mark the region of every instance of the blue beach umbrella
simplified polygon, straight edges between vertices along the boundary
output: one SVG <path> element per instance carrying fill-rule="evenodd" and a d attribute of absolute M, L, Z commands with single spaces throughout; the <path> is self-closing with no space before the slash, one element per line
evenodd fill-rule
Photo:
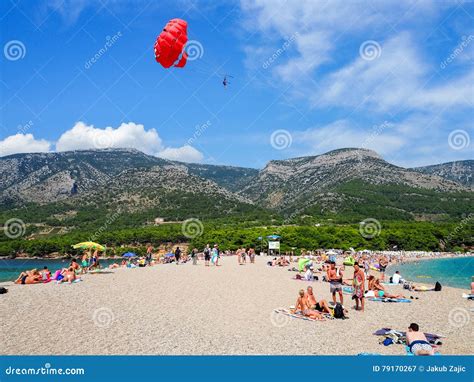
<path fill-rule="evenodd" d="M 128 252 L 122 255 L 124 257 L 133 258 L 131 257 L 136 257 L 137 255 L 135 253 L 131 252 Z"/>

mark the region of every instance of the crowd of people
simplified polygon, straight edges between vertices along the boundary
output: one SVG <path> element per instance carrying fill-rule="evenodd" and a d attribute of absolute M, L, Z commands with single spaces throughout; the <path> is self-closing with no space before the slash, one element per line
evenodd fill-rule
<path fill-rule="evenodd" d="M 312 282 L 319 281 L 328 283 L 329 302 L 323 298 L 317 298 L 311 285 L 299 290 L 295 305 L 290 307 L 291 311 L 313 320 L 323 320 L 327 318 L 347 318 L 349 311 L 343 306 L 348 294 L 355 304 L 354 310 L 364 312 L 366 307 L 366 299 L 407 299 L 402 293 L 389 293 L 387 285 L 408 284 L 397 269 L 387 280 L 385 273 L 389 264 L 398 264 L 403 262 L 403 257 L 382 253 L 373 253 L 366 251 L 357 253 L 337 251 L 325 252 L 316 251 L 314 252 L 304 252 L 300 257 L 290 254 L 278 255 L 267 261 L 267 265 L 274 267 L 289 267 L 288 271 L 297 271 L 296 279 Z M 152 266 L 158 264 L 174 263 L 178 265 L 192 261 L 192 265 L 198 265 L 199 261 L 203 261 L 205 267 L 220 266 L 220 260 L 222 255 L 235 255 L 239 265 L 251 264 L 255 263 L 256 253 L 253 248 L 240 248 L 233 252 L 222 252 L 217 244 L 208 244 L 200 251 L 196 248 L 185 250 L 177 246 L 166 254 L 156 254 L 151 244 L 146 247 L 146 255 L 138 256 L 128 252 L 120 263 L 112 263 L 107 268 L 128 268 Z M 81 280 L 79 276 L 86 273 L 99 271 L 102 267 L 98 251 L 87 251 L 82 256 L 80 263 L 73 258 L 67 266 L 51 273 L 47 266 L 40 270 L 36 269 L 21 272 L 15 281 L 16 284 L 34 284 L 54 281 L 58 283 L 72 283 Z M 432 354 L 433 350 L 425 335 L 419 331 L 419 327 L 415 322 L 409 326 L 406 336 L 406 342 L 413 354 Z M 410 284 L 409 290 L 418 290 L 416 286 Z M 471 288 L 474 293 L 474 279 Z"/>

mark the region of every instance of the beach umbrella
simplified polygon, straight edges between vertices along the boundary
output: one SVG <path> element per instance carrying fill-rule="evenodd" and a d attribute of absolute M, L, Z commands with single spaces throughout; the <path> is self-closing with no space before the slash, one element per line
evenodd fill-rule
<path fill-rule="evenodd" d="M 83 242 L 76 244 L 72 246 L 75 249 L 88 249 L 88 250 L 92 249 L 101 251 L 105 251 L 105 247 L 100 244 L 93 242 L 89 242 Z"/>
<path fill-rule="evenodd" d="M 175 255 L 172 253 L 169 253 L 165 254 L 165 257 L 172 257 Z"/>
<path fill-rule="evenodd" d="M 135 253 L 131 252 L 126 252 L 128 253 L 125 253 L 121 256 L 131 258 L 133 257 L 136 257 L 137 255 Z"/>

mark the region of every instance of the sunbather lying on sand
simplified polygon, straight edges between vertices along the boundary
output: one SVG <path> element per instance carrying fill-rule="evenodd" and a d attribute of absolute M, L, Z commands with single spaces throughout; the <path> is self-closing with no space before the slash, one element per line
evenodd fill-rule
<path fill-rule="evenodd" d="M 67 269 L 64 270 L 60 273 L 65 277 L 61 278 L 63 279 L 57 280 L 57 283 L 66 282 L 71 283 L 75 281 L 76 279 L 76 274 L 74 269 L 72 266 Z"/>
<path fill-rule="evenodd" d="M 387 292 L 385 287 L 381 284 L 380 280 L 371 275 L 368 280 L 368 289 L 374 292 L 374 296 L 376 297 L 391 298 L 399 299 L 400 298 L 406 298 L 404 295 L 400 294 L 391 294 Z"/>
<path fill-rule="evenodd" d="M 42 277 L 40 273 L 39 273 L 37 269 L 34 269 L 30 271 L 21 272 L 17 279 L 15 280 L 15 284 L 34 284 L 42 282 Z"/>
<path fill-rule="evenodd" d="M 321 313 L 315 310 L 311 309 L 311 307 L 309 303 L 307 298 L 305 296 L 305 292 L 302 288 L 299 292 L 299 296 L 295 305 L 295 310 L 297 311 L 301 311 L 303 315 L 312 319 L 317 320 L 323 320 L 323 317 Z"/>
<path fill-rule="evenodd" d="M 309 304 L 310 308 L 319 312 L 331 313 L 331 311 L 326 300 L 322 299 L 318 302 L 315 297 L 313 293 L 313 288 L 310 286 L 308 286 L 307 289 L 305 296 Z"/>
<path fill-rule="evenodd" d="M 406 334 L 407 343 L 410 348 L 410 352 L 416 355 L 433 355 L 434 351 L 432 347 L 428 341 L 424 333 L 419 331 L 419 326 L 415 323 L 411 323 Z"/>

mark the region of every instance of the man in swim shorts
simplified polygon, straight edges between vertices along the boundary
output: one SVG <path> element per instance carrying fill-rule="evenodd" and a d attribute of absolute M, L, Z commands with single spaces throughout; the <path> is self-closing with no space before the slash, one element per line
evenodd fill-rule
<path fill-rule="evenodd" d="M 313 288 L 310 286 L 307 287 L 307 293 L 306 291 L 305 297 L 307 300 L 310 308 L 319 312 L 331 313 L 331 311 L 326 300 L 322 299 L 318 302 L 315 297 L 313 292 Z"/>
<path fill-rule="evenodd" d="M 341 270 L 336 268 L 335 262 L 331 262 L 330 267 L 327 272 L 327 278 L 330 284 L 330 291 L 334 304 L 336 304 L 336 293 L 339 293 L 340 303 L 343 304 L 342 281 L 343 274 Z"/>
<path fill-rule="evenodd" d="M 406 334 L 407 343 L 410 348 L 410 352 L 416 355 L 433 355 L 434 353 L 433 349 L 431 345 L 428 341 L 424 333 L 419 332 L 419 325 L 415 323 L 411 323 Z"/>

